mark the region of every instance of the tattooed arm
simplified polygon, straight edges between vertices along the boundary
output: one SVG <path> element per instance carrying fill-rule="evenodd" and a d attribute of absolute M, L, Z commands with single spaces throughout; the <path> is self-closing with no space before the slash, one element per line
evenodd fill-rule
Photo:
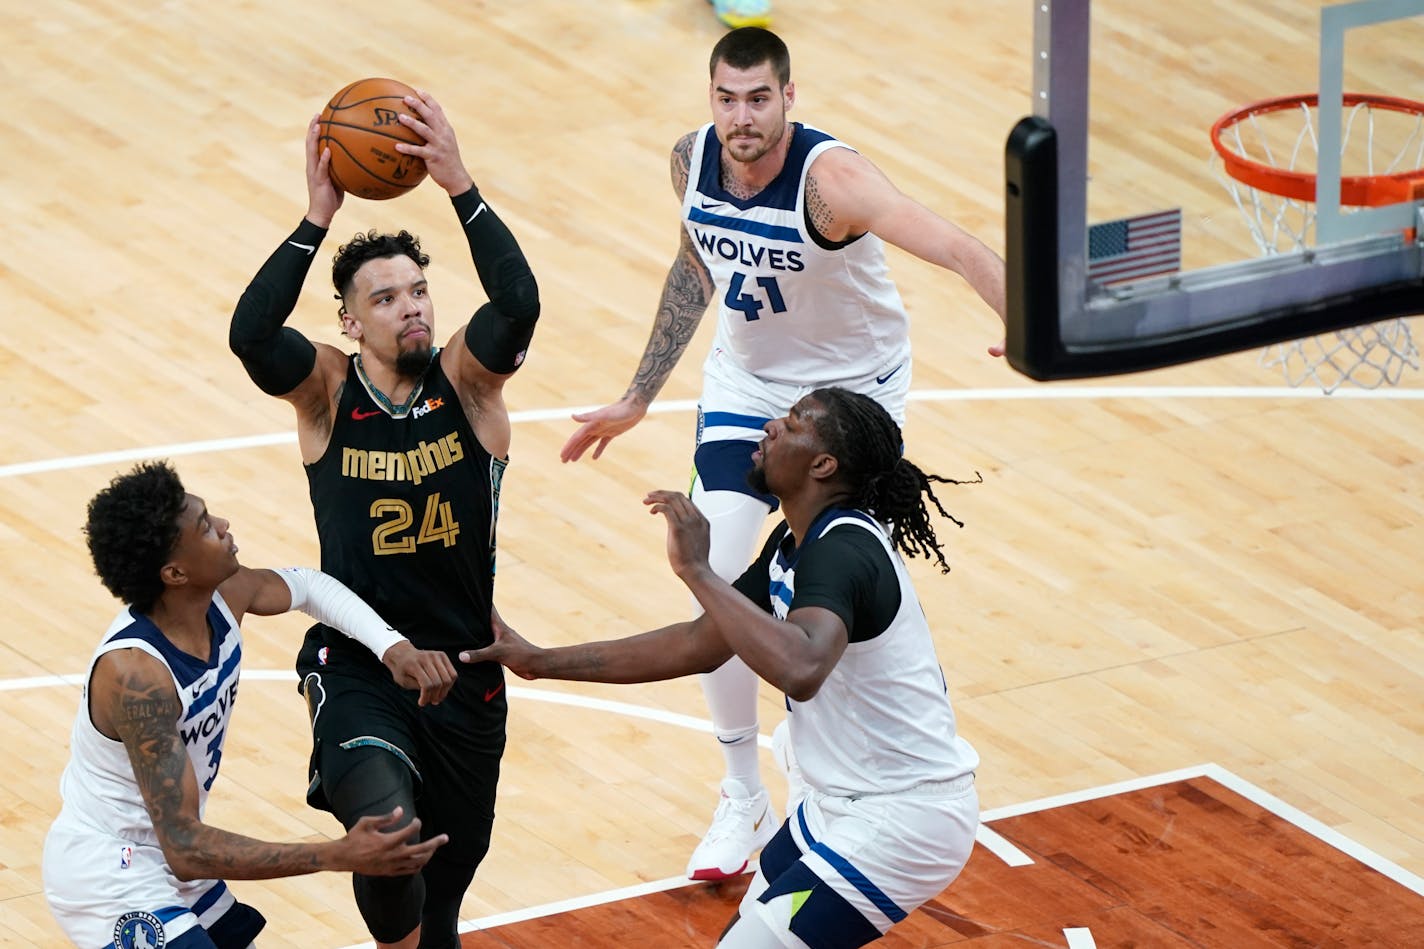
<path fill-rule="evenodd" d="M 141 794 L 168 864 L 178 879 L 264 879 L 305 874 L 321 870 L 348 870 L 370 875 L 404 875 L 416 872 L 447 839 L 444 834 L 418 845 L 405 842 L 419 837 L 419 820 L 402 825 L 399 809 L 380 817 L 365 818 L 340 840 L 317 843 L 274 843 L 255 839 L 204 824 L 198 814 L 198 783 L 179 732 L 181 705 L 171 674 L 158 660 L 139 649 L 122 649 L 105 654 L 96 665 L 90 684 L 90 714 L 95 725 L 104 735 L 124 743 Z"/>
<path fill-rule="evenodd" d="M 597 459 L 613 438 L 630 429 L 642 419 L 691 341 L 706 312 L 714 290 L 712 276 L 697 252 L 686 227 L 680 226 L 680 243 L 677 255 L 666 277 L 653 326 L 632 383 L 619 401 L 596 411 L 576 414 L 572 417 L 582 425 L 568 440 L 560 453 L 564 462 L 578 460 L 590 447 L 594 447 L 593 458 Z M 679 140 L 672 152 L 670 170 L 675 192 L 681 202 L 688 183 L 691 155 L 697 133 L 688 133 Z"/>

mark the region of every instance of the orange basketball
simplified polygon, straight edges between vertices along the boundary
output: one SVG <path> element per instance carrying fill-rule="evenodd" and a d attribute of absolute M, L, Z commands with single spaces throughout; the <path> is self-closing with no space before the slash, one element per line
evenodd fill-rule
<path fill-rule="evenodd" d="M 403 96 L 415 95 L 411 87 L 390 78 L 367 78 L 352 83 L 334 95 L 320 116 L 320 145 L 331 149 L 330 174 L 335 184 L 347 193 L 373 200 L 385 200 L 407 193 L 426 177 L 427 171 L 422 159 L 399 153 L 393 146 L 396 141 L 424 145 L 424 140 L 397 120 L 399 112 L 416 115 L 403 101 Z"/>

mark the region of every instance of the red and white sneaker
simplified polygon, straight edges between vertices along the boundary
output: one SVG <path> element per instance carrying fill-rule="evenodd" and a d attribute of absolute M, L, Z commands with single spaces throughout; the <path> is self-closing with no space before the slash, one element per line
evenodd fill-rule
<path fill-rule="evenodd" d="M 753 853 L 769 842 L 780 825 L 780 821 L 772 807 L 766 789 L 751 796 L 744 785 L 736 779 L 728 778 L 721 783 L 721 798 L 708 830 L 690 858 L 686 875 L 693 880 L 720 880 L 738 875 L 745 871 Z"/>

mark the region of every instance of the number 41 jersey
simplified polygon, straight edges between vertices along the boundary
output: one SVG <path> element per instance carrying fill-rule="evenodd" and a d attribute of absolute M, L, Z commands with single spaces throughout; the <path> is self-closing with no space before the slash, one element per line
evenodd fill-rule
<path fill-rule="evenodd" d="M 908 317 L 886 266 L 883 241 L 870 232 L 839 244 L 827 241 L 808 226 L 805 206 L 806 178 L 813 161 L 827 149 L 849 146 L 814 128 L 793 122 L 786 162 L 776 178 L 750 200 L 740 200 L 721 185 L 722 147 L 711 124 L 696 133 L 681 215 L 693 245 L 715 279 L 719 319 L 713 346 L 731 357 L 740 368 L 770 381 L 802 385 L 863 378 L 899 365 L 909 358 Z"/>
<path fill-rule="evenodd" d="M 475 436 L 452 384 L 443 371 L 436 351 L 407 408 L 393 412 L 367 385 L 353 355 L 325 454 L 306 469 L 320 544 L 322 570 L 345 583 L 418 648 L 452 650 L 484 646 L 492 641 L 490 626 L 499 488 L 506 461 L 493 458 Z M 308 637 L 321 635 L 327 658 L 380 666 L 366 649 L 337 632 L 318 625 Z"/>

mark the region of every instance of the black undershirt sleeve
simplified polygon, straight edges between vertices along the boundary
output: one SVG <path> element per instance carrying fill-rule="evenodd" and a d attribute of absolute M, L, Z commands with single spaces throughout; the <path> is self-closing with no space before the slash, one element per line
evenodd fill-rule
<path fill-rule="evenodd" d="M 769 565 L 788 529 L 787 523 L 783 522 L 770 534 L 759 556 L 732 585 L 765 612 L 771 613 Z"/>
<path fill-rule="evenodd" d="M 523 253 L 511 232 L 482 198 L 477 188 L 450 198 L 462 225 L 479 278 L 490 301 L 478 309 L 467 325 L 464 336 L 467 349 L 491 372 L 505 374 L 514 372 L 522 362 L 533 335 L 540 311 L 537 283 Z"/>
<path fill-rule="evenodd" d="M 897 576 L 889 555 L 878 539 L 866 529 L 846 523 L 833 528 L 806 548 L 800 555 L 795 572 L 795 592 L 790 610 L 811 606 L 826 608 L 837 614 L 845 624 L 850 642 L 863 642 L 877 637 L 889 627 L 901 605 L 901 592 Z"/>
<path fill-rule="evenodd" d="M 315 367 L 316 349 L 299 331 L 283 325 L 294 309 L 315 254 L 327 232 L 304 218 L 295 231 L 268 258 L 241 296 L 232 318 L 229 337 L 230 348 L 241 360 L 249 376 L 266 393 L 280 397 L 293 390 L 309 376 Z"/>

